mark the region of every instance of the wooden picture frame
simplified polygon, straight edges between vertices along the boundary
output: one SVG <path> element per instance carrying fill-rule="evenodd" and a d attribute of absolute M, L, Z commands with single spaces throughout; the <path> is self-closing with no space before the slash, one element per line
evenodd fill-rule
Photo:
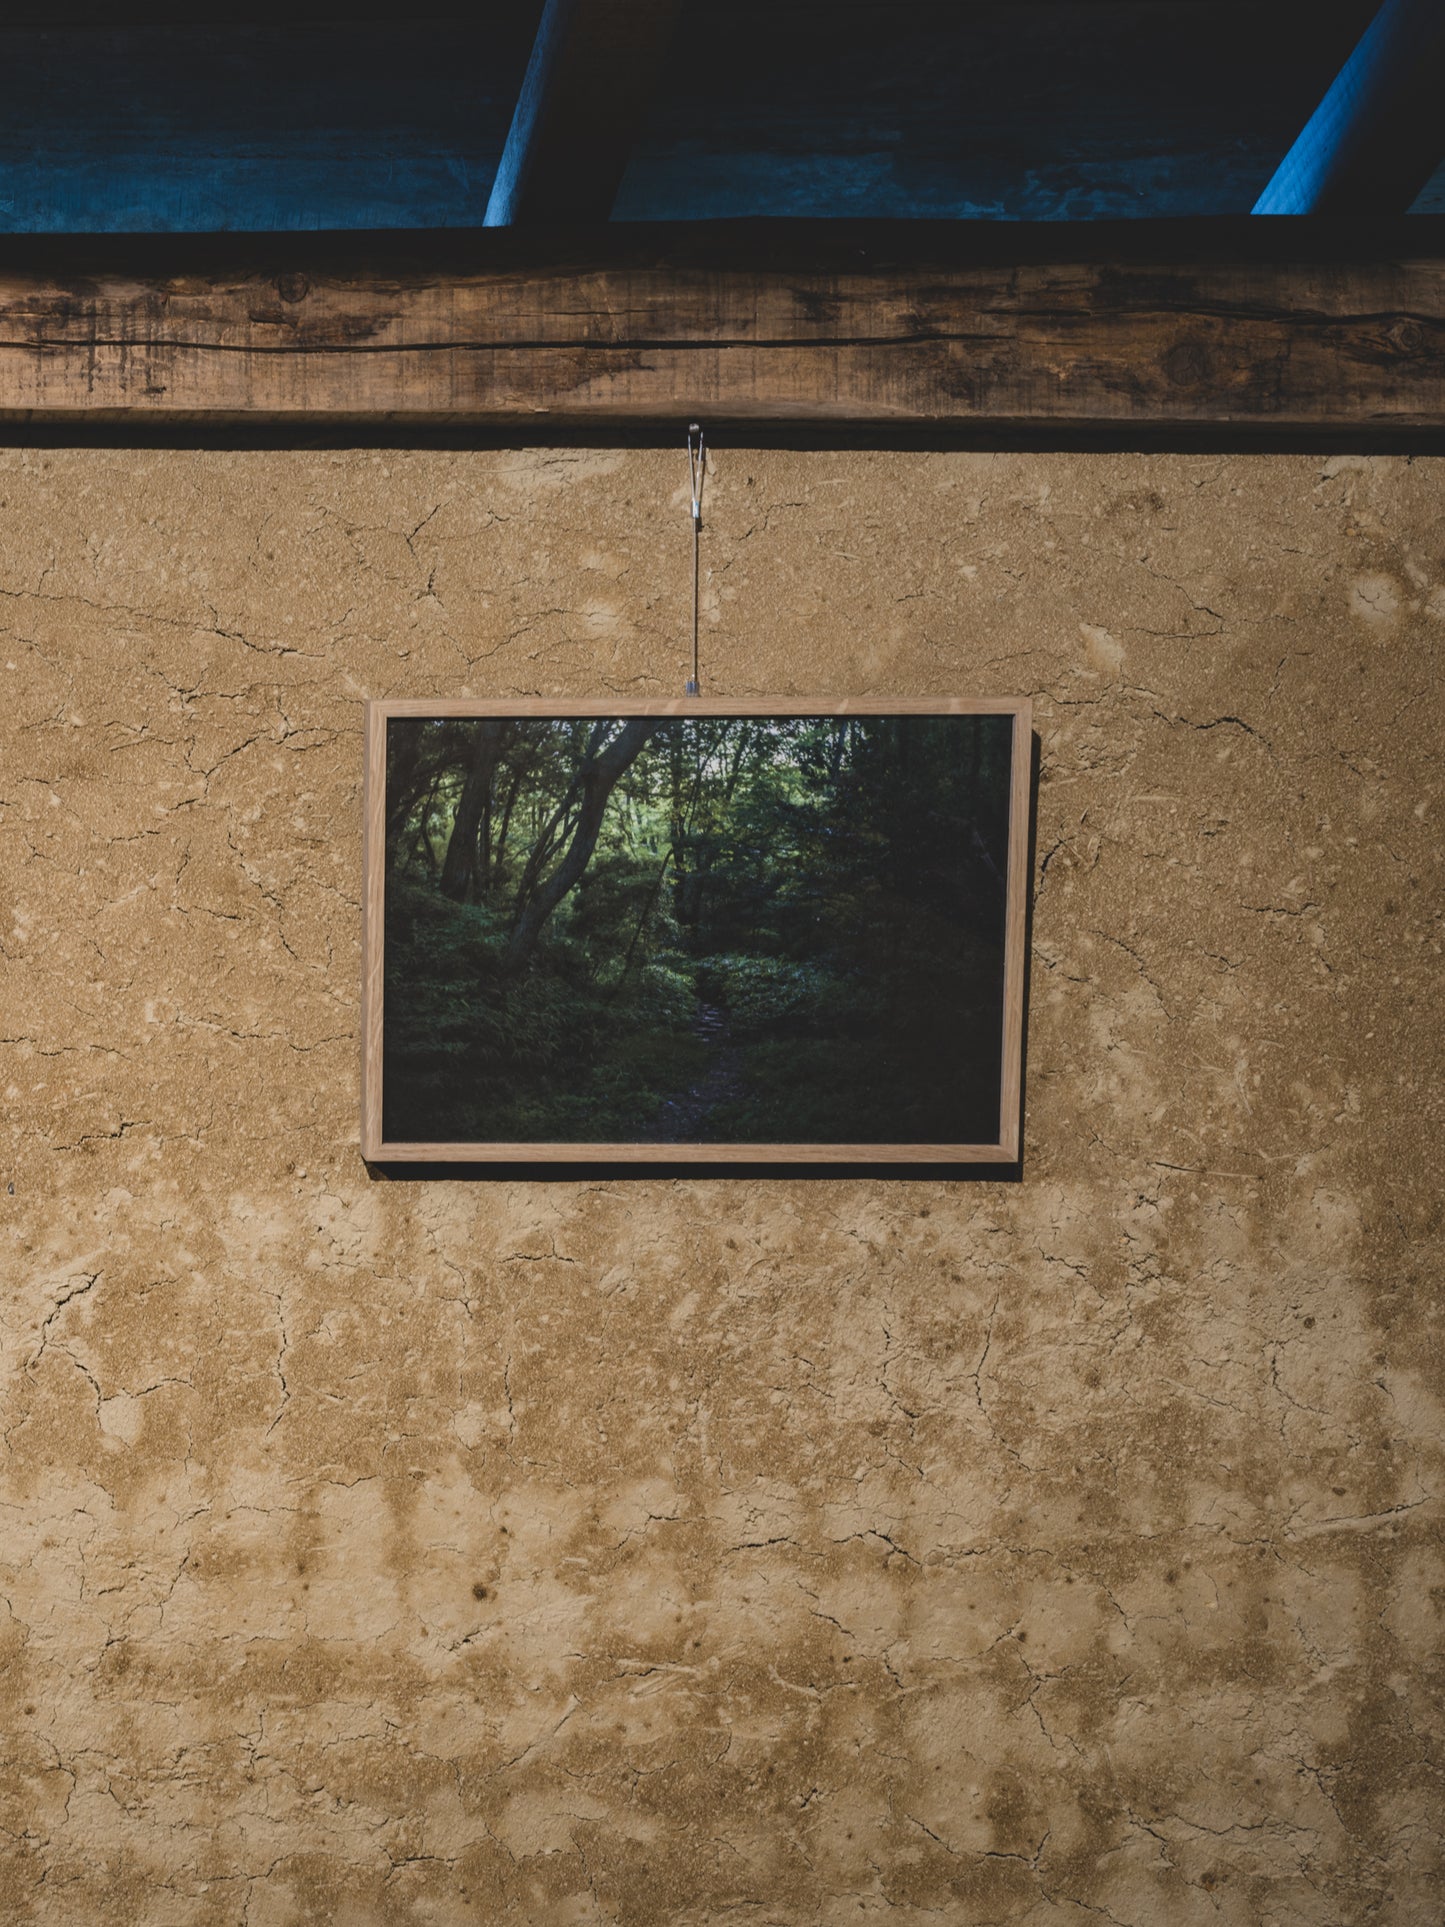
<path fill-rule="evenodd" d="M 886 698 L 841 701 L 824 698 L 685 699 L 645 702 L 533 699 L 368 701 L 365 728 L 361 1151 L 367 1161 L 410 1163 L 901 1163 L 1012 1164 L 1019 1157 L 1031 777 L 1032 713 L 1028 699 Z M 387 871 L 387 747 L 389 726 L 397 719 L 539 719 L 557 722 L 681 718 L 856 719 L 908 717 L 1008 717 L 1012 725 L 1007 776 L 1007 839 L 1002 916 L 1002 1020 L 997 1131 L 972 1142 L 891 1142 L 553 1141 L 466 1141 L 386 1136 L 384 1126 L 385 930 Z"/>

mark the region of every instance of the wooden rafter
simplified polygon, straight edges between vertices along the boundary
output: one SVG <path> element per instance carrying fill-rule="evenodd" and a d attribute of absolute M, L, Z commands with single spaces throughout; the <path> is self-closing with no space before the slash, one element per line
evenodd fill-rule
<path fill-rule="evenodd" d="M 607 219 L 656 83 L 677 13 L 677 0 L 547 0 L 487 209 L 486 226 L 601 221 Z"/>
<path fill-rule="evenodd" d="M 1445 79 L 1445 9 L 1439 0 L 1386 0 L 1255 205 L 1256 215 L 1387 215 L 1405 211 L 1427 183 L 1445 151 L 1445 119 L 1439 102 Z"/>
<path fill-rule="evenodd" d="M 117 245 L 114 252 L 17 241 L 0 254 L 0 415 L 12 423 L 192 422 L 468 424 L 546 433 L 548 428 L 686 421 L 949 426 L 976 431 L 1445 429 L 1445 223 L 1421 218 L 1339 234 L 1281 222 L 1031 228 L 780 223 L 435 237 L 233 243 Z"/>

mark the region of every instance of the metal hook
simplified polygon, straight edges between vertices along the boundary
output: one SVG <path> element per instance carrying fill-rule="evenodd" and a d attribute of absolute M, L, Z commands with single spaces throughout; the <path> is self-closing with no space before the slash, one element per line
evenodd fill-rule
<path fill-rule="evenodd" d="M 697 696 L 700 692 L 699 659 L 699 593 L 701 502 L 706 466 L 705 440 L 701 424 L 694 422 L 688 425 L 687 444 L 693 537 L 692 604 L 692 676 L 685 684 L 685 696 Z"/>

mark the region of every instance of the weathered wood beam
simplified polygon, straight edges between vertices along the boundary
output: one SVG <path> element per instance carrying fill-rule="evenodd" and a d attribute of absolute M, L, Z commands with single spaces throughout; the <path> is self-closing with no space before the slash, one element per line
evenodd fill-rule
<path fill-rule="evenodd" d="M 603 221 L 608 218 L 658 77 L 677 12 L 676 0 L 546 0 L 518 101 L 486 210 L 486 226 Z"/>
<path fill-rule="evenodd" d="M 1445 7 L 1440 0 L 1386 0 L 1254 206 L 1255 215 L 1387 215 L 1404 212 L 1427 183 L 1445 152 L 1445 116 L 1440 103 L 1445 80 Z"/>
<path fill-rule="evenodd" d="M 1244 218 L 1241 222 L 1030 227 L 844 223 L 619 227 L 583 234 L 485 232 L 447 238 L 375 237 L 362 253 L 354 238 L 140 244 L 15 241 L 0 249 L 0 416 L 11 423 L 458 424 L 544 434 L 553 428 L 684 422 L 945 426 L 970 432 L 1445 430 L 1445 223 L 1428 218 L 1342 231 Z"/>

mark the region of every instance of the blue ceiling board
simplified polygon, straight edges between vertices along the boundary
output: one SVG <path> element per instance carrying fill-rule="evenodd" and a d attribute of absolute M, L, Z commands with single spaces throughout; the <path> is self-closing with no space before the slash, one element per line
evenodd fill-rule
<path fill-rule="evenodd" d="M 15 232 L 267 231 L 480 225 L 530 44 L 531 16 L 509 12 L 511 31 L 500 33 L 494 7 L 472 22 L 424 22 L 402 31 L 394 22 L 278 28 L 147 25 L 99 30 L 4 30 L 0 44 L 0 229 Z"/>
<path fill-rule="evenodd" d="M 1374 0 L 1312 0 L 1306 33 L 1290 0 L 1072 0 L 913 0 L 889 7 L 866 0 L 735 0 L 726 8 L 695 8 L 685 13 L 662 86 L 614 208 L 614 218 L 647 220 L 765 215 L 1028 220 L 1105 219 L 1246 213 L 1370 17 Z"/>
<path fill-rule="evenodd" d="M 1247 214 L 1373 17 L 1373 0 L 1310 0 L 1305 32 L 1296 0 L 719 0 L 682 9 L 678 33 L 613 209 L 617 221 L 790 217 L 1038 221 Z M 197 20 L 197 8 L 57 3 L 0 25 L 0 232 L 131 233 L 475 228 L 482 225 L 540 14 L 542 0 L 488 0 L 406 15 L 392 5 L 297 0 L 286 24 Z M 1417 197 L 1417 211 L 1445 211 L 1445 169 Z"/>

